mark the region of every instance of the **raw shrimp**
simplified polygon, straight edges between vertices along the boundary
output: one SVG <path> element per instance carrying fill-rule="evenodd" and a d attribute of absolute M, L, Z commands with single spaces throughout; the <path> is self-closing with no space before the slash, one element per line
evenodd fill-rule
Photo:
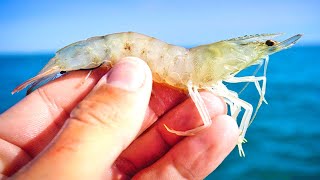
<path fill-rule="evenodd" d="M 152 72 L 154 82 L 163 83 L 188 91 L 199 112 L 203 122 L 202 126 L 186 131 L 179 131 L 171 129 L 165 126 L 168 131 L 182 136 L 186 136 L 193 135 L 211 125 L 211 119 L 204 102 L 199 93 L 199 89 L 207 90 L 225 99 L 230 108 L 230 115 L 236 119 L 241 109 L 245 110 L 239 127 L 240 131 L 238 145 L 240 157 L 245 155 L 241 144 L 247 141 L 244 139 L 247 129 L 263 101 L 266 102 L 264 98 L 266 87 L 266 73 L 269 55 L 290 47 L 295 44 L 302 35 L 298 34 L 282 42 L 277 42 L 271 39 L 281 34 L 265 34 L 246 36 L 217 42 L 188 49 L 181 47 L 168 44 L 152 37 L 132 32 L 125 32 L 90 38 L 86 40 L 77 42 L 60 49 L 41 71 L 38 75 L 28 80 L 14 89 L 12 93 L 18 92 L 30 84 L 32 84 L 28 92 L 30 92 L 44 83 L 56 78 L 58 74 L 75 70 L 96 68 L 102 65 L 104 66 L 111 67 L 121 58 L 129 56 L 134 56 L 143 59 L 149 66 Z M 234 83 L 247 82 L 253 82 L 257 88 L 260 98 L 254 116 L 252 105 L 245 101 L 239 98 L 237 93 L 228 89 L 222 82 Z M 243 77 L 234 77 L 237 73 L 249 66 L 256 65 L 260 68 L 264 63 L 264 75 L 260 77 L 256 77 L 255 75 Z"/>

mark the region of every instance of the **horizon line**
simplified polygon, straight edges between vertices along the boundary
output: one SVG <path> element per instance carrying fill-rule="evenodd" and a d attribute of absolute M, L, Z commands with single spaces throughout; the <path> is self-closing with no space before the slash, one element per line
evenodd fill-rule
<path fill-rule="evenodd" d="M 46 50 L 25 50 L 27 51 L 19 50 L 0 50 L 0 55 L 10 55 L 27 54 L 53 54 L 59 50 L 60 49 L 55 50 L 50 49 Z M 318 42 L 316 43 L 299 43 L 297 44 L 293 47 L 291 48 L 311 47 L 320 46 L 320 43 Z M 199 45 L 190 45 L 186 46 L 182 46 L 182 47 L 189 48 L 199 46 Z"/>

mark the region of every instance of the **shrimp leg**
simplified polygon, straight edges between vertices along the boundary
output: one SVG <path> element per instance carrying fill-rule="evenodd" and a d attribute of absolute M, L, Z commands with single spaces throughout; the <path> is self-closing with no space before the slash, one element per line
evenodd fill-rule
<path fill-rule="evenodd" d="M 266 77 L 262 76 L 263 77 L 248 76 L 244 76 L 246 77 L 233 77 L 225 80 L 225 82 L 233 83 L 250 82 L 254 82 L 255 85 L 258 92 L 261 97 L 261 100 L 265 102 L 267 105 L 267 102 L 264 97 L 266 88 Z M 262 89 L 260 86 L 259 81 L 262 81 Z"/>
<path fill-rule="evenodd" d="M 234 103 L 239 105 L 245 109 L 245 111 L 241 121 L 240 128 L 240 134 L 238 142 L 238 148 L 240 156 L 245 156 L 245 154 L 241 144 L 246 142 L 245 135 L 247 128 L 248 128 L 252 113 L 253 113 L 253 109 L 252 105 L 244 101 L 239 98 L 233 96 L 227 95 L 224 96 L 229 99 L 234 102 Z"/>
<path fill-rule="evenodd" d="M 262 66 L 263 65 L 263 61 L 260 61 L 258 64 L 258 66 L 255 71 L 254 71 L 252 76 L 255 76 L 258 72 Z M 247 82 L 244 86 L 239 92 L 238 94 L 240 95 L 247 87 L 248 86 L 250 82 Z"/>
<path fill-rule="evenodd" d="M 88 78 L 89 78 L 92 73 L 93 70 L 90 70 L 86 76 L 81 82 L 80 85 L 83 85 Z"/>
<path fill-rule="evenodd" d="M 88 78 L 89 78 L 92 73 L 93 70 L 98 68 L 101 67 L 105 67 L 103 66 L 108 67 L 107 63 L 103 62 L 102 63 L 97 66 L 97 67 L 86 69 L 81 69 L 84 70 L 89 70 L 89 71 L 85 78 L 82 80 L 80 85 L 83 85 Z"/>
<path fill-rule="evenodd" d="M 228 99 L 225 99 L 225 102 L 229 105 L 230 109 L 230 113 L 233 118 L 234 118 L 235 120 L 238 115 L 241 109 L 239 106 L 237 106 L 232 102 Z M 209 90 L 211 90 L 210 88 Z M 213 91 L 212 93 L 214 93 Z"/>
<path fill-rule="evenodd" d="M 260 97 L 260 98 L 257 105 L 255 112 L 250 121 L 249 125 L 250 125 L 256 116 L 259 109 L 263 101 L 264 102 L 267 104 L 268 104 L 264 97 L 266 89 L 266 75 L 269 58 L 270 57 L 266 56 L 265 59 L 263 76 L 261 77 L 250 76 L 244 77 L 234 77 L 230 78 L 227 80 L 224 81 L 233 83 L 246 82 L 254 82 L 257 89 L 259 93 Z M 261 89 L 258 81 L 262 81 L 262 87 Z"/>
<path fill-rule="evenodd" d="M 268 104 L 266 100 L 265 99 L 266 83 L 266 78 L 265 76 L 261 77 L 248 76 L 246 77 L 234 77 L 230 79 L 226 80 L 226 82 L 234 83 L 245 82 L 254 82 L 257 89 L 259 93 L 260 97 L 260 98 L 257 105 L 255 112 L 250 121 L 249 125 L 250 125 L 256 116 L 259 109 L 263 101 L 264 102 L 267 104 Z M 262 87 L 261 89 L 258 81 L 262 81 Z"/>
<path fill-rule="evenodd" d="M 231 110 L 231 115 L 235 120 L 240 111 L 241 107 L 245 109 L 245 111 L 241 121 L 239 129 L 240 129 L 240 135 L 238 141 L 238 148 L 240 156 L 246 156 L 242 147 L 242 143 L 248 142 L 247 141 L 244 137 L 247 129 L 249 125 L 251 114 L 252 116 L 253 109 L 252 105 L 244 101 L 237 97 L 237 94 L 227 89 L 227 88 L 224 84 L 220 83 L 217 85 L 220 87 L 206 88 L 206 89 L 211 92 L 218 95 L 219 96 L 224 97 Z"/>
<path fill-rule="evenodd" d="M 196 107 L 198 111 L 203 122 L 203 125 L 196 128 L 185 131 L 177 131 L 169 128 L 165 125 L 164 125 L 167 130 L 172 133 L 176 134 L 180 136 L 189 136 L 194 135 L 204 129 L 208 127 L 212 124 L 212 120 L 203 100 L 198 91 L 198 87 L 194 86 L 190 80 L 188 83 L 188 91 L 191 98 L 195 104 Z"/>

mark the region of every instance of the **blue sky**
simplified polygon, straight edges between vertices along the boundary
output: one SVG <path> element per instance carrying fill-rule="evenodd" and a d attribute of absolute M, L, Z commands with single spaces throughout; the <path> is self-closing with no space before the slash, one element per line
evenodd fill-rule
<path fill-rule="evenodd" d="M 255 1 L 251 0 L 231 1 L 208 1 L 190 1 L 186 0 L 180 1 L 167 0 L 157 1 L 153 0 L 119 1 L 94 1 L 50 0 L 44 1 L 28 0 L 0 0 L 0 52 L 15 51 L 29 52 L 36 51 L 54 51 L 75 41 L 81 40 L 92 36 L 109 34 L 114 32 L 135 31 L 156 37 L 172 44 L 188 46 L 197 45 L 248 34 L 280 32 L 285 32 L 288 36 L 300 33 L 305 35 L 299 44 L 320 44 L 320 1 L 277 0 Z"/>

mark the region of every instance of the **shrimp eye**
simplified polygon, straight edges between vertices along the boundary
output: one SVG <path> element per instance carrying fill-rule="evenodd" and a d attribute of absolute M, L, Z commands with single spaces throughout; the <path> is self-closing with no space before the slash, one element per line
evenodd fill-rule
<path fill-rule="evenodd" d="M 275 43 L 276 42 L 272 40 L 268 40 L 264 43 L 269 46 L 273 46 Z"/>
<path fill-rule="evenodd" d="M 66 73 L 66 71 L 61 71 L 60 74 L 62 74 Z"/>

